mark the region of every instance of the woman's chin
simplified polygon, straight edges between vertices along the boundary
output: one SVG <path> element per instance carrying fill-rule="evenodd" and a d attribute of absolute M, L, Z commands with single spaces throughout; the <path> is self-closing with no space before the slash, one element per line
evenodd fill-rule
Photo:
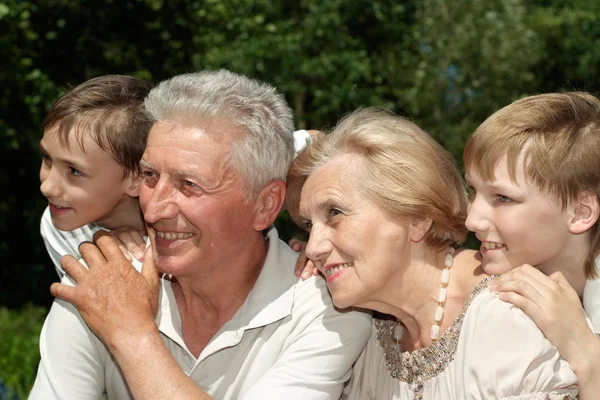
<path fill-rule="evenodd" d="M 353 307 L 355 302 L 350 298 L 348 296 L 344 296 L 339 294 L 337 296 L 334 292 L 334 294 L 332 294 L 332 301 L 336 308 L 340 309 L 344 309 L 348 308 Z"/>

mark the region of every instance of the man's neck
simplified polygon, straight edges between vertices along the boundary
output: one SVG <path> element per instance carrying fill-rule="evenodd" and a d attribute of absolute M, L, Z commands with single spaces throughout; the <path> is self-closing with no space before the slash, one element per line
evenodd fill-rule
<path fill-rule="evenodd" d="M 173 278 L 172 285 L 182 322 L 182 331 L 185 343 L 190 351 L 197 357 L 205 346 L 222 326 L 232 318 L 244 303 L 252 290 L 262 270 L 266 258 L 268 242 L 261 238 L 254 246 L 245 247 L 250 251 L 220 261 L 218 266 L 205 269 L 206 265 L 202 266 L 202 270 L 209 271 L 201 276 Z"/>

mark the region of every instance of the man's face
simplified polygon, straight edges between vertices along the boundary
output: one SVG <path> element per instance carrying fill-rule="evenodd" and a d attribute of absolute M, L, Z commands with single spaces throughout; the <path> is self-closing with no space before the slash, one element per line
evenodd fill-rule
<path fill-rule="evenodd" d="M 569 256 L 569 249 L 572 236 L 568 228 L 569 215 L 563 209 L 557 196 L 542 192 L 529 182 L 523 171 L 522 161 L 517 166 L 515 183 L 510 178 L 506 161 L 500 161 L 494 170 L 495 179 L 488 181 L 483 180 L 475 171 L 467 171 L 466 181 L 473 189 L 466 221 L 466 227 L 475 234 L 481 242 L 482 265 L 485 272 L 489 274 L 501 274 L 526 263 L 536 266 L 547 274 L 563 268 L 562 259 Z"/>
<path fill-rule="evenodd" d="M 56 128 L 44 132 L 40 145 L 42 160 L 40 171 L 41 192 L 48 200 L 53 224 L 59 229 L 66 231 L 73 230 L 94 222 L 110 227 L 112 222 L 112 214 L 118 212 L 119 206 L 127 197 L 130 179 L 123 179 L 125 169 L 113 159 L 111 155 L 100 148 L 88 134 L 83 136 L 82 149 L 74 132 L 69 133 L 70 149 L 65 148 L 60 144 Z"/>
<path fill-rule="evenodd" d="M 145 152 L 141 162 L 143 182 L 140 192 L 140 202 L 153 248 L 154 261 L 158 269 L 178 277 L 184 276 L 209 274 L 222 265 L 227 264 L 244 252 L 248 237 L 253 231 L 253 205 L 244 203 L 244 185 L 238 173 L 231 168 L 231 145 L 229 138 L 237 134 L 235 126 L 225 121 L 211 121 L 197 129 L 171 123 L 156 122 L 150 131 Z M 200 262 L 203 268 L 198 268 Z"/>

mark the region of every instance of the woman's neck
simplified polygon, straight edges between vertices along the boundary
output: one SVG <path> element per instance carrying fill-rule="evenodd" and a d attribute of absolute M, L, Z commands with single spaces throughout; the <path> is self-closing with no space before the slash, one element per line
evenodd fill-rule
<path fill-rule="evenodd" d="M 440 290 L 442 286 L 442 272 L 445 268 L 445 261 L 448 250 L 435 253 L 430 260 L 423 258 L 413 263 L 403 276 L 402 281 L 395 289 L 390 289 L 390 293 L 386 297 L 394 300 L 377 310 L 394 316 L 402 323 L 404 330 L 400 344 L 404 350 L 410 351 L 426 347 L 432 344 L 431 331 L 435 321 L 436 308 L 440 305 L 439 300 Z M 439 324 L 439 337 L 443 334 L 461 311 L 476 285 L 487 276 L 483 272 L 479 262 L 475 257 L 476 252 L 471 250 L 458 250 L 454 256 L 453 264 L 450 269 L 450 276 L 446 289 L 446 299 L 443 303 L 443 316 Z M 410 271 L 416 271 L 411 278 Z"/>

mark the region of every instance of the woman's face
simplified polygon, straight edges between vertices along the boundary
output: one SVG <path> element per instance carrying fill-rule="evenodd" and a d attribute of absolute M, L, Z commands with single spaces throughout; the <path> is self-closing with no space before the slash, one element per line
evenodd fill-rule
<path fill-rule="evenodd" d="M 299 210 L 299 214 L 310 234 L 306 253 L 325 277 L 335 305 L 341 308 L 352 306 L 370 308 L 370 303 L 378 300 L 383 288 L 391 281 L 390 277 L 398 272 L 409 260 L 410 228 L 408 224 L 393 219 L 377 205 L 364 195 L 362 191 L 361 157 L 353 154 L 346 154 L 335 158 L 316 170 L 306 181 L 302 189 Z"/>

